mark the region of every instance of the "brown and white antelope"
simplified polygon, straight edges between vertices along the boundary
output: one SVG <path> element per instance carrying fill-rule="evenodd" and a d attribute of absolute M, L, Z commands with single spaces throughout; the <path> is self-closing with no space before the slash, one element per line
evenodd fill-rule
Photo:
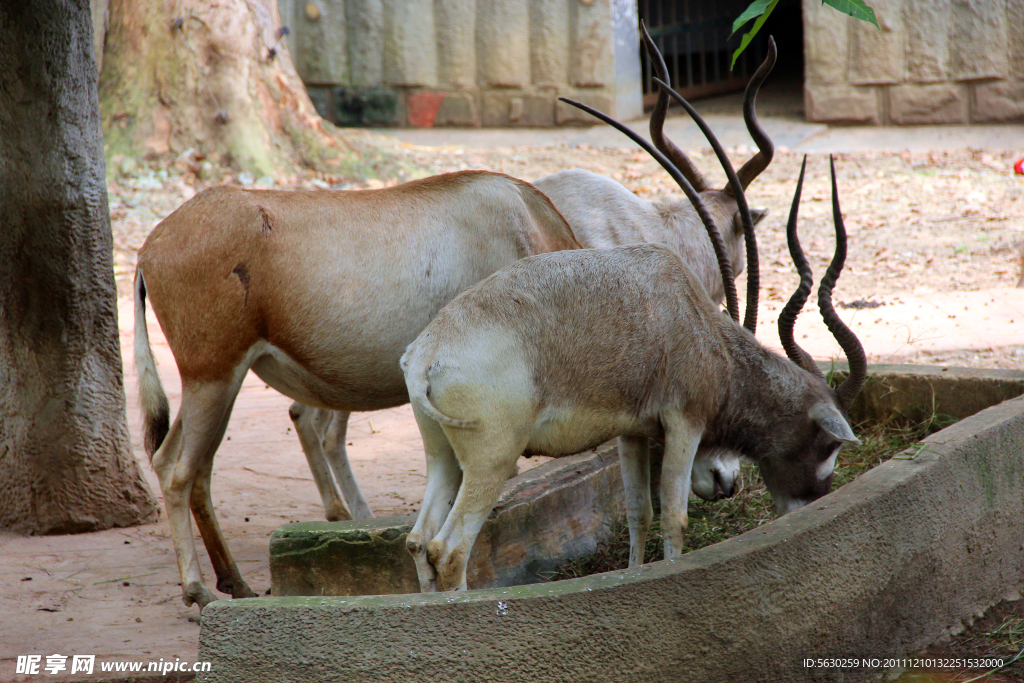
<path fill-rule="evenodd" d="M 408 540 L 423 591 L 466 589 L 466 563 L 478 533 L 497 500 L 508 464 L 524 452 L 558 456 L 578 452 L 617 436 L 627 436 L 635 447 L 620 450 L 631 542 L 630 566 L 639 565 L 652 515 L 647 437 L 665 443 L 660 495 L 666 559 L 679 555 L 687 527 L 687 500 L 697 448 L 733 454 L 756 461 L 780 515 L 828 493 L 839 447 L 857 440 L 845 416 L 867 373 L 862 347 L 831 307 L 831 292 L 845 259 L 845 236 L 832 172 L 837 240 L 836 254 L 819 289 L 819 309 L 850 360 L 850 377 L 834 392 L 808 357 L 792 340 L 792 324 L 809 290 L 809 268 L 800 265 L 801 283 L 779 325 L 791 362 L 761 347 L 751 332 L 720 313 L 693 271 L 673 252 L 657 244 L 539 255 L 513 264 L 471 288 L 447 305 L 408 348 L 401 361 L 427 456 L 428 480 L 422 508 Z M 790 219 L 790 245 L 796 254 L 796 208 L 802 183 L 802 173 Z M 716 226 L 704 213 L 704 223 L 714 243 Z M 743 196 L 730 167 L 724 162 L 739 198 Z"/>

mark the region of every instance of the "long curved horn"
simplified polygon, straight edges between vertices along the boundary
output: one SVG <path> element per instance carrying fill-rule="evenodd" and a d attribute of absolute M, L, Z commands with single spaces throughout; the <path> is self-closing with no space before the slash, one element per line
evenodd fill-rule
<path fill-rule="evenodd" d="M 747 261 L 747 297 L 743 326 L 752 333 L 756 332 L 757 313 L 759 294 L 759 262 L 753 222 L 741 183 L 719 141 L 705 121 L 687 101 L 666 83 L 655 77 L 654 82 L 658 84 L 662 93 L 667 93 L 685 109 L 704 134 L 722 165 L 729 182 L 728 187 L 733 190 L 744 231 Z"/>
<path fill-rule="evenodd" d="M 770 36 L 768 47 L 768 54 L 747 85 L 744 96 L 744 119 L 749 133 L 760 150 L 740 168 L 737 174 L 744 189 L 768 166 L 774 156 L 774 146 L 770 139 L 760 125 L 757 119 L 755 109 L 755 100 L 761 86 L 776 62 L 777 52 L 774 40 Z M 732 194 L 732 186 L 726 187 L 726 192 Z"/>
<path fill-rule="evenodd" d="M 660 152 L 633 130 L 605 114 L 579 102 L 563 97 L 558 99 L 586 112 L 622 132 L 657 160 L 682 189 L 696 210 L 709 235 L 723 276 L 723 283 L 728 311 L 733 320 L 739 320 L 738 304 L 732 267 L 721 236 L 699 195 L 679 170 Z"/>
<path fill-rule="evenodd" d="M 800 245 L 797 230 L 798 211 L 807 158 L 805 154 L 787 225 L 787 241 L 792 260 L 800 276 L 800 284 L 779 315 L 778 324 L 779 337 L 788 358 L 802 368 L 824 379 L 820 369 L 807 352 L 796 343 L 794 337 L 794 329 L 795 321 L 807 300 L 813 284 L 812 271 Z"/>
<path fill-rule="evenodd" d="M 818 303 L 821 314 L 828 328 L 847 356 L 849 367 L 849 376 L 836 390 L 843 408 L 848 411 L 865 381 L 867 374 L 867 364 L 864 349 L 855 334 L 841 320 L 832 305 L 832 291 L 844 265 L 846 255 L 847 237 L 841 214 L 833 159 L 830 154 L 833 213 L 836 230 L 836 248 L 834 256 L 819 286 Z"/>
<path fill-rule="evenodd" d="M 653 143 L 687 179 L 697 192 L 702 192 L 710 188 L 708 180 L 693 164 L 683 151 L 662 134 L 669 102 L 669 97 L 663 86 L 659 91 L 657 100 L 650 119 L 650 135 Z M 659 79 L 666 84 L 670 83 L 669 73 L 662 55 L 651 38 L 644 23 L 641 22 L 642 37 L 653 67 Z"/>

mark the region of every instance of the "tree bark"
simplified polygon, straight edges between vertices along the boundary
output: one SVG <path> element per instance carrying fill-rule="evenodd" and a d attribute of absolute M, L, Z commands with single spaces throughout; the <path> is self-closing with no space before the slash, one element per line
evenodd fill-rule
<path fill-rule="evenodd" d="M 119 347 L 111 233 L 106 192 L 91 14 L 88 0 L 45 0 L 28 2 L 0 1 L 0 190 L 0 527 L 22 533 L 68 533 L 155 521 L 159 510 L 133 455 L 125 418 L 125 399 Z"/>
<path fill-rule="evenodd" d="M 248 170 L 256 175 L 282 176 L 301 166 L 342 165 L 338 159 L 356 151 L 323 126 L 293 66 L 280 33 L 281 26 L 276 0 L 222 0 L 216 4 L 203 0 L 110 0 L 108 31 L 99 87 L 109 155 L 154 158 L 179 155 L 191 148 L 204 157 L 219 157 L 234 168 Z"/>

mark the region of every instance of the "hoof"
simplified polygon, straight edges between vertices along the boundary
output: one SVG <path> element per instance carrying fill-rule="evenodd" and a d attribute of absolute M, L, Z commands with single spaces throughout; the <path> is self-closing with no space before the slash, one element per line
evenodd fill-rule
<path fill-rule="evenodd" d="M 445 543 L 436 539 L 429 541 L 426 547 L 426 553 L 428 561 L 434 566 L 440 569 L 439 565 L 446 553 L 447 548 Z"/>
<path fill-rule="evenodd" d="M 465 576 L 461 577 L 461 582 L 458 577 L 449 577 L 449 582 L 442 582 L 440 576 L 437 582 L 437 587 L 439 591 L 448 593 L 459 592 L 468 590 L 468 588 Z"/>
<path fill-rule="evenodd" d="M 464 552 L 457 548 L 439 562 L 433 562 L 436 570 L 438 587 L 441 591 L 466 590 L 466 557 Z"/>
<path fill-rule="evenodd" d="M 239 577 L 237 578 L 227 578 L 218 580 L 217 588 L 221 593 L 229 594 L 236 599 L 242 598 L 259 597 L 256 593 L 250 589 L 246 583 Z"/>
<path fill-rule="evenodd" d="M 232 598 L 238 599 L 243 598 L 252 598 L 259 597 L 258 593 L 251 590 L 248 586 L 243 584 L 242 590 L 238 590 L 232 593 Z"/>
<path fill-rule="evenodd" d="M 352 520 L 353 516 L 350 510 L 342 503 L 339 500 L 338 502 L 331 504 L 325 511 L 326 520 L 331 522 L 346 521 Z"/>
<path fill-rule="evenodd" d="M 376 518 L 368 506 L 360 506 L 358 504 L 353 512 L 353 519 L 358 520 L 369 520 Z"/>
<path fill-rule="evenodd" d="M 206 605 L 218 599 L 206 587 L 199 583 L 192 583 L 183 592 L 183 602 L 187 608 L 194 604 L 198 604 L 201 612 Z"/>

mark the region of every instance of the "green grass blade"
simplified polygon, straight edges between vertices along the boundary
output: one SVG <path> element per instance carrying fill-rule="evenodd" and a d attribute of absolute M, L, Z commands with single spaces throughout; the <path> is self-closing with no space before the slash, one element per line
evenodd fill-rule
<path fill-rule="evenodd" d="M 826 4 L 841 12 L 853 17 L 872 24 L 879 28 L 875 15 L 874 10 L 870 7 L 862 0 L 823 0 L 823 4 Z"/>
<path fill-rule="evenodd" d="M 769 0 L 766 8 L 763 12 L 757 19 L 750 31 L 743 35 L 740 45 L 734 53 L 732 59 L 730 70 L 734 68 L 736 62 L 739 56 L 745 49 L 756 35 L 779 2 L 779 0 Z M 744 14 L 747 14 L 753 6 L 752 4 Z"/>

